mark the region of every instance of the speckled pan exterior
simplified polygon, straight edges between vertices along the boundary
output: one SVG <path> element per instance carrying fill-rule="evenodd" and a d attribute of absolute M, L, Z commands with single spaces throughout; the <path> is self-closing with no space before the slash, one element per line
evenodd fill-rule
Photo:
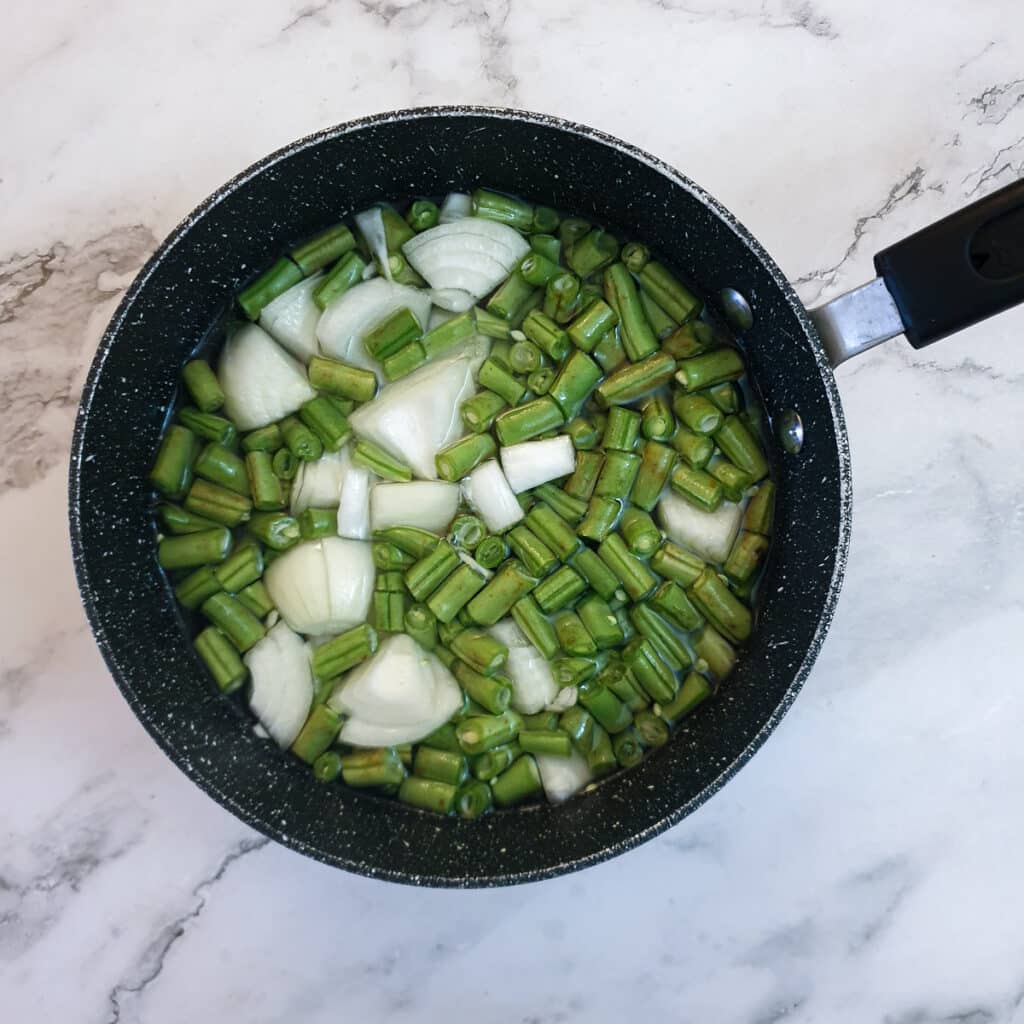
<path fill-rule="evenodd" d="M 851 526 L 849 450 L 833 376 L 806 312 L 779 269 L 752 236 L 708 194 L 668 165 L 605 134 L 555 118 L 501 109 L 451 107 L 402 111 L 356 121 L 300 140 L 252 166 L 206 200 L 175 230 L 141 271 L 113 318 L 91 367 L 76 425 L 70 471 L 70 524 L 77 575 L 88 617 L 112 675 L 139 719 L 168 756 L 199 786 L 251 826 L 302 853 L 361 874 L 412 884 L 467 887 L 515 884 L 565 873 L 622 853 L 667 829 L 712 796 L 758 749 L 795 699 L 824 640 L 842 579 Z M 476 823 L 441 818 L 343 788 L 315 783 L 303 765 L 256 736 L 238 705 L 219 697 L 187 640 L 188 629 L 157 566 L 147 472 L 176 389 L 181 365 L 195 348 L 214 344 L 237 289 L 290 244 L 381 198 L 469 189 L 479 182 L 577 212 L 651 243 L 684 272 L 713 305 L 722 286 L 738 287 L 754 307 L 755 325 L 741 340 L 770 417 L 796 408 L 808 435 L 801 455 L 777 455 L 778 529 L 756 635 L 721 693 L 638 768 L 605 781 L 592 793 L 563 805 L 498 813 Z"/>

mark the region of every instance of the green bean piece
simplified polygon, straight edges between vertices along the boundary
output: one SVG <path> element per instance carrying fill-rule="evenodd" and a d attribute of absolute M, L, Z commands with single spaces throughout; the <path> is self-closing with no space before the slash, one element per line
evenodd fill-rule
<path fill-rule="evenodd" d="M 158 562 L 165 569 L 193 568 L 211 563 L 218 563 L 224 560 L 231 550 L 232 540 L 230 532 L 222 526 L 212 529 L 185 535 L 163 538 L 158 545 Z"/>
<path fill-rule="evenodd" d="M 401 254 L 393 253 L 388 256 L 387 265 L 392 281 L 414 287 L 426 287 L 426 282 Z"/>
<path fill-rule="evenodd" d="M 377 574 L 374 586 L 375 590 L 389 592 L 404 592 L 404 583 L 401 571 L 391 570 L 382 571 Z"/>
<path fill-rule="evenodd" d="M 274 453 L 272 461 L 272 467 L 276 475 L 283 481 L 291 481 L 297 474 L 300 461 L 286 446 Z"/>
<path fill-rule="evenodd" d="M 591 224 L 582 218 L 576 217 L 568 217 L 561 221 L 559 231 L 560 245 L 567 250 L 573 243 L 587 234 L 591 229 Z"/>
<path fill-rule="evenodd" d="M 510 324 L 516 321 L 534 297 L 535 288 L 527 282 L 518 271 L 514 270 L 500 287 L 493 294 L 485 307 L 488 312 Z M 481 318 L 477 312 L 477 325 L 479 330 L 481 324 Z"/>
<path fill-rule="evenodd" d="M 507 744 L 515 738 L 521 725 L 521 718 L 513 712 L 506 711 L 499 715 L 490 716 L 477 715 L 462 719 L 456 725 L 456 733 L 462 750 L 471 757 Z"/>
<path fill-rule="evenodd" d="M 518 267 L 518 271 L 527 283 L 534 287 L 544 287 L 552 278 L 565 271 L 556 261 L 552 261 L 536 251 L 530 251 L 521 261 Z"/>
<path fill-rule="evenodd" d="M 194 639 L 194 647 L 212 676 L 219 690 L 223 693 L 232 693 L 239 689 L 247 676 L 247 671 L 235 648 L 225 635 L 212 625 L 203 629 Z"/>
<path fill-rule="evenodd" d="M 600 542 L 610 534 L 615 528 L 623 508 L 623 502 L 618 498 L 603 496 L 595 494 L 588 503 L 586 513 L 577 528 L 578 535 L 584 539 Z"/>
<path fill-rule="evenodd" d="M 561 559 L 568 559 L 580 546 L 580 541 L 568 523 L 550 506 L 543 502 L 539 502 L 526 514 L 525 523 L 537 537 Z"/>
<path fill-rule="evenodd" d="M 536 588 L 538 584 L 537 577 L 530 572 L 523 563 L 515 559 L 509 559 L 466 605 L 466 611 L 473 622 L 486 626 L 495 624 L 513 609 L 514 605 Z"/>
<path fill-rule="evenodd" d="M 410 227 L 418 233 L 438 225 L 439 211 L 437 204 L 429 200 L 415 200 L 411 204 L 406 214 L 406 220 Z"/>
<path fill-rule="evenodd" d="M 763 535 L 744 530 L 738 535 L 723 568 L 729 579 L 740 584 L 752 579 L 769 547 L 769 539 Z"/>
<path fill-rule="evenodd" d="M 461 785 L 456 793 L 455 802 L 455 808 L 460 817 L 467 820 L 475 820 L 492 808 L 493 799 L 490 787 L 485 782 L 477 780 L 469 780 Z"/>
<path fill-rule="evenodd" d="M 543 396 L 502 412 L 495 420 L 494 427 L 500 443 L 506 446 L 529 440 L 547 431 L 562 426 L 563 416 L 557 404 L 548 396 Z"/>
<path fill-rule="evenodd" d="M 482 781 L 489 782 L 502 772 L 520 755 L 521 751 L 517 743 L 510 743 L 485 751 L 471 759 L 471 771 L 475 778 Z"/>
<path fill-rule="evenodd" d="M 566 331 L 560 327 L 555 320 L 539 310 L 532 310 L 524 319 L 522 329 L 528 340 L 540 348 L 543 353 L 556 362 L 563 362 L 572 350 L 572 344 Z"/>
<path fill-rule="evenodd" d="M 752 618 L 750 610 L 735 597 L 724 582 L 711 568 L 703 570 L 701 576 L 688 588 L 688 594 L 698 607 L 716 627 L 732 642 L 741 642 L 749 637 L 752 626 Z"/>
<path fill-rule="evenodd" d="M 642 459 L 640 455 L 613 449 L 605 451 L 605 460 L 594 490 L 595 497 L 607 497 L 616 498 L 624 501 L 629 499 L 634 484 L 639 473 Z"/>
<path fill-rule="evenodd" d="M 509 652 L 507 647 L 483 631 L 475 628 L 466 628 L 457 634 L 448 646 L 462 661 L 477 673 L 490 677 L 496 675 L 506 663 Z M 484 703 L 474 696 L 478 703 Z"/>
<path fill-rule="evenodd" d="M 504 562 L 509 555 L 510 549 L 507 540 L 500 536 L 487 536 L 475 548 L 473 556 L 477 563 L 487 569 L 495 569 Z"/>
<path fill-rule="evenodd" d="M 500 807 L 507 807 L 524 801 L 542 790 L 540 774 L 534 759 L 530 754 L 523 754 L 507 769 L 492 782 L 491 789 L 495 804 Z"/>
<path fill-rule="evenodd" d="M 642 761 L 644 753 L 644 745 L 638 732 L 632 728 L 613 737 L 612 744 L 616 759 L 619 765 L 624 768 L 634 767 Z"/>
<path fill-rule="evenodd" d="M 472 432 L 480 433 L 490 430 L 496 418 L 507 406 L 505 399 L 490 390 L 483 390 L 463 402 L 460 408 L 460 416 L 465 427 Z"/>
<path fill-rule="evenodd" d="M 436 749 L 461 754 L 462 750 L 457 737 L 455 726 L 452 722 L 446 722 L 420 741 L 420 745 Z"/>
<path fill-rule="evenodd" d="M 652 555 L 650 563 L 653 570 L 660 575 L 668 578 L 683 587 L 688 587 L 697 580 L 705 569 L 705 564 L 702 559 L 669 540 L 665 540 L 659 549 Z"/>
<path fill-rule="evenodd" d="M 458 566 L 425 601 L 440 623 L 447 623 L 452 621 L 460 610 L 484 587 L 488 580 L 470 566 L 461 562 Z"/>
<path fill-rule="evenodd" d="M 672 699 L 661 706 L 661 717 L 670 725 L 675 725 L 684 717 L 691 712 L 701 703 L 711 695 L 711 687 L 707 680 L 697 672 L 690 672 L 685 678 L 678 692 Z"/>
<path fill-rule="evenodd" d="M 497 453 L 497 445 L 488 433 L 467 435 L 441 451 L 435 456 L 435 463 L 439 476 L 443 479 L 450 482 L 461 480 L 480 464 L 488 459 L 495 457 Z"/>
<path fill-rule="evenodd" d="M 597 386 L 603 375 L 601 367 L 583 351 L 573 350 L 565 361 L 550 385 L 549 392 L 551 398 L 555 401 L 567 421 L 579 416 L 584 404 Z"/>
<path fill-rule="evenodd" d="M 363 788 L 400 785 L 406 777 L 406 771 L 398 752 L 392 748 L 359 749 L 341 757 L 342 777 L 346 785 L 356 788 Z"/>
<path fill-rule="evenodd" d="M 337 224 L 321 232 L 306 242 L 292 250 L 290 257 L 300 269 L 304 276 L 308 277 L 339 259 L 347 253 L 356 248 L 356 238 L 345 224 Z"/>
<path fill-rule="evenodd" d="M 665 722 L 652 711 L 644 709 L 634 713 L 634 722 L 633 726 L 645 747 L 658 747 L 663 746 L 669 741 L 670 735 L 669 729 Z M 677 701 L 686 688 L 686 680 L 684 680 L 681 689 L 671 703 Z"/>
<path fill-rule="evenodd" d="M 602 340 L 618 324 L 618 317 L 614 309 L 601 298 L 596 298 L 573 321 L 568 330 L 569 338 L 578 349 L 588 353 L 593 352 Z"/>
<path fill-rule="evenodd" d="M 471 195 L 471 208 L 473 215 L 496 221 L 525 233 L 533 230 L 534 208 L 521 200 L 483 189 L 476 189 Z"/>
<path fill-rule="evenodd" d="M 338 676 L 359 664 L 378 649 L 379 641 L 377 633 L 373 627 L 364 623 L 345 632 L 318 646 L 314 651 L 312 657 L 312 668 L 315 679 L 324 680 Z"/>
<path fill-rule="evenodd" d="M 420 744 L 417 748 L 412 767 L 413 773 L 420 778 L 431 779 L 457 787 L 468 778 L 468 761 L 463 753 L 436 749 Z"/>
<path fill-rule="evenodd" d="M 633 410 L 618 406 L 613 406 L 609 411 L 602 440 L 602 446 L 606 449 L 612 449 L 625 452 L 633 452 L 639 440 L 642 421 L 641 414 Z"/>
<path fill-rule="evenodd" d="M 557 229 L 561 219 L 557 211 L 549 207 L 541 206 L 534 207 L 533 222 L 531 231 L 549 234 Z"/>
<path fill-rule="evenodd" d="M 566 425 L 565 432 L 571 439 L 577 451 L 582 451 L 596 449 L 600 442 L 601 432 L 593 422 L 587 419 L 577 416 Z"/>
<path fill-rule="evenodd" d="M 551 731 L 558 728 L 559 712 L 543 710 L 537 713 L 522 716 L 522 725 L 520 731 L 520 736 L 524 730 L 544 731 Z"/>
<path fill-rule="evenodd" d="M 673 446 L 691 468 L 695 470 L 702 470 L 706 467 L 714 452 L 714 443 L 711 438 L 694 432 L 685 426 L 680 425 L 672 439 Z"/>
<path fill-rule="evenodd" d="M 660 306 L 678 323 L 684 323 L 699 314 L 702 304 L 692 293 L 661 264 L 655 261 L 649 261 L 642 269 L 639 276 L 641 284 L 655 302 Z"/>
<path fill-rule="evenodd" d="M 669 403 L 658 394 L 647 399 L 642 406 L 642 432 L 645 438 L 657 441 L 670 441 L 676 432 L 676 422 Z"/>
<path fill-rule="evenodd" d="M 229 556 L 212 571 L 219 585 L 218 590 L 222 588 L 235 596 L 241 590 L 261 577 L 264 569 L 264 562 L 259 545 L 250 542 L 237 545 Z"/>
<path fill-rule="evenodd" d="M 236 595 L 243 606 L 259 618 L 264 618 L 275 608 L 274 604 L 264 583 L 260 580 L 244 588 Z"/>
<path fill-rule="evenodd" d="M 438 634 L 439 642 L 448 649 L 452 641 L 456 636 L 468 627 L 457 619 L 449 623 L 442 623 L 438 625 Z"/>
<path fill-rule="evenodd" d="M 578 701 L 590 714 L 600 726 L 610 734 L 616 734 L 629 727 L 632 721 L 632 713 L 627 706 L 604 685 L 595 678 L 581 684 L 578 691 Z"/>
<path fill-rule="evenodd" d="M 651 297 L 645 289 L 639 288 L 639 294 L 640 302 L 647 320 L 659 341 L 666 338 L 674 332 L 678 325 Z"/>
<path fill-rule="evenodd" d="M 625 598 L 625 592 L 620 586 L 619 580 L 596 553 L 588 547 L 582 546 L 568 561 L 569 565 L 582 576 L 598 596 L 607 602 L 621 597 Z"/>
<path fill-rule="evenodd" d="M 669 623 L 663 618 L 646 602 L 639 602 L 630 611 L 630 618 L 638 633 L 649 641 L 661 659 L 673 670 L 678 671 L 689 667 L 692 661 L 688 651 Z"/>
<path fill-rule="evenodd" d="M 409 482 L 412 478 L 412 471 L 410 467 L 396 458 L 379 446 L 365 439 L 361 439 L 356 444 L 352 452 L 352 463 L 363 466 L 379 476 L 391 481 L 402 482 Z"/>
<path fill-rule="evenodd" d="M 742 394 L 736 384 L 730 381 L 726 381 L 706 388 L 702 393 L 718 408 L 727 415 L 740 412 L 743 406 Z"/>
<path fill-rule="evenodd" d="M 542 611 L 549 614 L 565 607 L 587 590 L 587 583 L 571 566 L 563 565 L 551 575 L 540 582 L 534 590 L 533 595 Z"/>
<path fill-rule="evenodd" d="M 591 750 L 593 743 L 595 722 L 592 715 L 580 705 L 577 704 L 563 711 L 559 717 L 559 729 L 569 735 L 572 745 L 581 755 L 586 756 Z"/>
<path fill-rule="evenodd" d="M 721 428 L 724 419 L 722 413 L 715 405 L 699 394 L 677 393 L 673 399 L 673 410 L 680 420 L 687 428 L 696 433 L 707 436 L 713 434 Z"/>
<path fill-rule="evenodd" d="M 263 543 L 275 551 L 284 551 L 296 544 L 301 538 L 301 531 L 297 520 L 290 515 L 278 512 L 257 512 L 252 515 L 247 524 L 248 531 Z"/>
<path fill-rule="evenodd" d="M 658 581 L 645 564 L 630 552 L 620 535 L 612 533 L 601 542 L 598 548 L 598 555 L 619 580 L 629 597 L 635 601 L 643 600 L 656 588 Z"/>
<path fill-rule="evenodd" d="M 378 632 L 401 632 L 404 628 L 404 619 L 406 604 L 404 592 L 399 592 L 378 590 L 372 594 L 373 621 Z"/>
<path fill-rule="evenodd" d="M 592 495 L 605 458 L 600 452 L 592 451 L 580 451 L 576 457 L 575 469 L 563 485 L 563 490 L 569 497 L 581 502 L 586 502 Z"/>
<path fill-rule="evenodd" d="M 487 309 L 476 307 L 469 311 L 475 321 L 475 328 L 478 333 L 501 342 L 507 342 L 512 328 L 508 320 Z"/>
<path fill-rule="evenodd" d="M 759 444 L 755 437 L 746 427 L 738 416 L 727 416 L 714 434 L 714 440 L 725 456 L 738 468 L 748 474 L 752 482 L 758 482 L 768 475 L 769 467 Z"/>
<path fill-rule="evenodd" d="M 511 609 L 512 617 L 523 633 L 546 659 L 551 660 L 558 651 L 558 643 L 553 627 L 544 615 L 536 601 L 530 594 L 515 603 Z"/>
<path fill-rule="evenodd" d="M 671 379 L 674 370 L 675 362 L 666 352 L 656 352 L 637 362 L 630 363 L 622 366 L 604 380 L 596 389 L 596 399 L 599 405 L 604 407 L 628 404 L 642 398 L 661 387 Z"/>
<path fill-rule="evenodd" d="M 247 453 L 255 451 L 262 451 L 272 455 L 283 446 L 284 442 L 278 423 L 273 423 L 244 435 L 241 440 L 241 448 Z"/>
<path fill-rule="evenodd" d="M 606 666 L 607 656 L 603 652 L 595 656 L 568 656 L 554 659 L 550 666 L 554 680 L 559 687 L 577 687 L 592 679 Z"/>
<path fill-rule="evenodd" d="M 568 733 L 560 730 L 525 729 L 519 732 L 518 740 L 520 747 L 525 753 L 567 757 L 571 756 L 573 750 L 571 739 Z"/>
<path fill-rule="evenodd" d="M 233 448 L 237 439 L 237 431 L 233 423 L 224 417 L 216 414 L 203 412 L 194 407 L 188 406 L 180 409 L 177 414 L 182 425 L 193 432 L 197 437 L 220 444 L 228 448 Z"/>
<path fill-rule="evenodd" d="M 513 690 L 511 682 L 503 676 L 490 677 L 479 672 L 462 661 L 457 661 L 452 670 L 463 689 L 481 708 L 492 714 L 501 714 L 509 708 Z"/>
<path fill-rule="evenodd" d="M 650 259 L 650 252 L 647 246 L 636 242 L 630 242 L 623 247 L 620 258 L 629 271 L 634 274 L 639 274 Z"/>
<path fill-rule="evenodd" d="M 362 340 L 366 351 L 373 359 L 380 360 L 392 355 L 411 342 L 420 340 L 422 330 L 415 316 L 408 307 L 401 307 L 388 315 L 365 334 Z"/>
<path fill-rule="evenodd" d="M 323 311 L 333 301 L 339 298 L 352 287 L 361 281 L 368 264 L 357 252 L 349 252 L 340 259 L 313 291 L 313 300 L 317 307 Z"/>
<path fill-rule="evenodd" d="M 415 236 L 415 232 L 405 219 L 391 207 L 383 204 L 379 208 L 385 236 L 386 247 L 389 253 L 399 252 L 404 244 Z"/>
<path fill-rule="evenodd" d="M 417 603 L 406 608 L 404 618 L 404 631 L 426 650 L 435 650 L 438 643 L 438 633 L 436 617 L 425 604 Z"/>
<path fill-rule="evenodd" d="M 566 263 L 580 278 L 585 277 L 605 267 L 615 259 L 619 250 L 618 239 L 600 228 L 594 228 L 585 235 L 573 241 L 566 249 Z"/>
<path fill-rule="evenodd" d="M 311 507 L 304 510 L 297 518 L 301 536 L 304 540 L 311 540 L 336 535 L 337 531 L 337 510 L 333 508 L 317 508 Z"/>
<path fill-rule="evenodd" d="M 763 481 L 748 503 L 743 520 L 743 528 L 748 531 L 767 536 L 771 535 L 772 529 L 776 488 L 772 481 Z"/>
<path fill-rule="evenodd" d="M 619 331 L 626 354 L 630 360 L 636 362 L 658 351 L 659 343 L 646 318 L 633 280 L 625 266 L 619 262 L 608 267 L 604 273 L 604 292 L 606 301 L 615 311 L 619 319 Z"/>
<path fill-rule="evenodd" d="M 263 308 L 286 291 L 303 279 L 303 273 L 299 266 L 288 257 L 283 257 L 253 282 L 239 293 L 237 297 L 238 304 L 247 318 L 253 321 L 257 320 Z"/>
<path fill-rule="evenodd" d="M 587 503 L 569 496 L 565 491 L 551 483 L 545 483 L 534 488 L 534 493 L 537 498 L 543 501 L 568 523 L 575 523 L 586 513 Z"/>
<path fill-rule="evenodd" d="M 678 364 L 675 379 L 686 392 L 695 392 L 723 382 L 730 382 L 742 378 L 745 369 L 742 358 L 736 348 L 724 347 L 681 360 Z"/>
<path fill-rule="evenodd" d="M 245 463 L 238 455 L 218 443 L 209 443 L 200 452 L 195 460 L 193 468 L 196 475 L 212 483 L 246 497 L 250 497 L 250 485 Z"/>
<path fill-rule="evenodd" d="M 323 393 L 359 402 L 371 401 L 377 391 L 377 381 L 374 372 L 321 356 L 314 356 L 309 364 L 308 373 L 311 386 Z"/>
<path fill-rule="evenodd" d="M 570 609 L 559 613 L 554 616 L 553 625 L 561 648 L 568 654 L 572 656 L 591 656 L 596 654 L 598 650 L 597 645 L 578 614 Z"/>
<path fill-rule="evenodd" d="M 440 541 L 431 553 L 424 556 L 408 569 L 405 574 L 405 584 L 416 601 L 424 601 L 462 564 L 457 553 L 447 541 Z"/>
<path fill-rule="evenodd" d="M 398 790 L 399 801 L 421 809 L 445 815 L 449 814 L 454 807 L 457 790 L 455 786 L 437 780 L 421 778 L 411 774 L 403 780 Z"/>
<path fill-rule="evenodd" d="M 253 506 L 259 511 L 268 511 L 284 508 L 285 498 L 280 481 L 273 471 L 271 455 L 264 451 L 250 451 L 245 458 L 245 465 Z"/>
<path fill-rule="evenodd" d="M 649 512 L 656 506 L 675 462 L 675 454 L 672 449 L 658 442 L 649 440 L 645 442 L 641 451 L 640 463 L 630 495 L 630 500 L 641 510 Z"/>
<path fill-rule="evenodd" d="M 254 615 L 232 595 L 223 592 L 219 592 L 208 597 L 199 608 L 211 623 L 227 636 L 238 650 L 243 653 L 265 636 L 265 630 L 259 619 Z"/>
<path fill-rule="evenodd" d="M 513 553 L 523 564 L 527 573 L 531 576 L 539 579 L 551 572 L 558 564 L 559 558 L 527 525 L 519 524 L 511 529 L 507 535 L 509 545 Z"/>
<path fill-rule="evenodd" d="M 195 359 L 186 362 L 182 372 L 183 381 L 198 410 L 203 413 L 214 413 L 223 406 L 225 397 L 214 372 L 205 360 Z"/>
<path fill-rule="evenodd" d="M 714 512 L 719 508 L 724 497 L 723 488 L 717 480 L 705 471 L 692 469 L 688 466 L 680 464 L 673 469 L 670 479 L 670 484 L 673 490 L 692 504 L 706 512 Z"/>
<path fill-rule="evenodd" d="M 537 345 L 527 340 L 521 340 L 514 343 L 511 347 L 509 355 L 509 363 L 511 368 L 515 373 L 528 374 L 541 369 L 546 362 L 546 358 Z"/>
<path fill-rule="evenodd" d="M 302 461 L 316 461 L 323 455 L 323 443 L 319 436 L 304 422 L 294 416 L 288 416 L 280 421 L 280 426 L 285 443 L 289 451 L 298 459 Z"/>
<path fill-rule="evenodd" d="M 609 663 L 597 676 L 597 681 L 603 685 L 623 702 L 635 715 L 637 711 L 647 708 L 649 704 L 647 697 L 635 682 L 630 669 L 620 659 Z"/>
<path fill-rule="evenodd" d="M 752 484 L 749 475 L 723 459 L 712 461 L 707 467 L 707 472 L 719 482 L 722 487 L 725 499 L 732 502 L 739 502 L 743 500 L 746 490 Z"/>
<path fill-rule="evenodd" d="M 204 480 L 195 480 L 189 490 L 183 505 L 187 511 L 214 521 L 225 526 L 236 526 L 250 517 L 252 507 L 250 498 Z"/>
<path fill-rule="evenodd" d="M 380 570 L 387 571 L 404 571 L 414 564 L 415 558 L 409 555 L 397 547 L 386 542 L 374 541 L 371 545 L 371 551 L 375 567 Z"/>
<path fill-rule="evenodd" d="M 512 375 L 508 368 L 496 360 L 492 356 L 485 360 L 478 371 L 478 382 L 481 386 L 498 395 L 508 404 L 514 406 L 521 401 L 527 390 L 525 386 Z"/>
<path fill-rule="evenodd" d="M 172 424 L 167 429 L 162 439 L 149 479 L 156 489 L 168 498 L 180 498 L 186 493 L 192 480 L 193 465 L 199 450 L 199 439 L 186 427 Z"/>
<path fill-rule="evenodd" d="M 635 507 L 629 507 L 624 510 L 620 524 L 620 530 L 629 549 L 632 553 L 640 557 L 648 557 L 661 545 L 662 535 L 660 530 L 646 511 Z"/>
<path fill-rule="evenodd" d="M 629 362 L 622 342 L 620 332 L 616 330 L 609 330 L 593 349 L 592 354 L 594 358 L 602 367 L 606 374 L 612 374 Z"/>
<path fill-rule="evenodd" d="M 374 531 L 373 539 L 393 545 L 405 553 L 417 559 L 421 559 L 435 550 L 441 539 L 435 534 L 429 531 L 414 527 L 391 527 L 381 530 Z"/>
<path fill-rule="evenodd" d="M 543 311 L 545 316 L 559 325 L 568 323 L 580 308 L 580 280 L 572 273 L 560 273 L 548 281 L 544 290 Z"/>
<path fill-rule="evenodd" d="M 578 618 L 592 639 L 596 649 L 604 650 L 616 647 L 623 643 L 624 637 L 615 615 L 606 602 L 599 595 L 594 594 L 582 601 L 577 608 Z M 587 653 L 585 652 L 569 651 L 568 653 Z"/>
<path fill-rule="evenodd" d="M 659 586 L 650 599 L 650 605 L 675 626 L 681 630 L 688 631 L 699 628 L 705 622 L 703 617 L 680 586 L 675 581 L 667 580 Z"/>
<path fill-rule="evenodd" d="M 202 516 L 170 503 L 161 503 L 157 508 L 157 514 L 165 530 L 171 534 L 180 535 L 195 533 L 217 528 L 220 524 L 216 521 Z"/>
<path fill-rule="evenodd" d="M 614 753 L 611 737 L 599 724 L 595 723 L 592 747 L 586 758 L 589 771 L 594 778 L 600 778 L 615 771 L 618 767 L 618 763 Z"/>
<path fill-rule="evenodd" d="M 480 518 L 472 514 L 461 514 L 454 519 L 449 532 L 450 539 L 455 546 L 473 550 L 486 535 L 486 529 Z"/>
<path fill-rule="evenodd" d="M 561 254 L 561 241 L 548 231 L 530 235 L 529 242 L 532 251 L 540 254 L 553 263 L 559 263 Z"/>
<path fill-rule="evenodd" d="M 636 682 L 652 701 L 663 704 L 672 699 L 676 691 L 676 680 L 672 671 L 659 655 L 653 644 L 645 637 L 639 636 L 629 641 L 622 653 L 624 661 Z"/>
<path fill-rule="evenodd" d="M 538 396 L 542 395 L 546 395 L 551 387 L 556 375 L 555 369 L 545 366 L 529 374 L 526 381 L 529 391 Z"/>
<path fill-rule="evenodd" d="M 328 750 L 318 756 L 314 761 L 312 767 L 312 772 L 317 781 L 327 783 L 335 781 L 341 776 L 342 770 L 341 756 L 336 752 Z"/>
<path fill-rule="evenodd" d="M 675 359 L 680 360 L 691 358 L 701 353 L 714 342 L 713 332 L 708 325 L 696 320 L 682 325 L 670 335 L 662 341 L 662 349 Z"/>
<path fill-rule="evenodd" d="M 209 566 L 203 565 L 181 580 L 174 588 L 175 597 L 182 606 L 191 610 L 195 610 L 208 598 L 222 589 L 213 569 Z"/>

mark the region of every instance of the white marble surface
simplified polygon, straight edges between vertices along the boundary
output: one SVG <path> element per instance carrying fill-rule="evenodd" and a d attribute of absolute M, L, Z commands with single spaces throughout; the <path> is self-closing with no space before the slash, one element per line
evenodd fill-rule
<path fill-rule="evenodd" d="M 1009 3 L 854 0 L 630 0 L 605 6 L 578 0 L 365 0 L 152 4 L 13 1 L 0 40 L 0 437 L 0 807 L 0 1019 L 79 1022 L 454 1021 L 476 1016 L 509 1024 L 618 1021 L 627 1016 L 673 1021 L 986 1024 L 1024 1020 L 1024 883 L 1022 633 L 1024 629 L 1024 312 L 1011 313 L 918 354 L 897 340 L 839 372 L 855 458 L 856 528 L 845 588 L 829 641 L 800 700 L 765 748 L 718 797 L 654 843 L 582 874 L 501 892 L 418 891 L 341 874 L 260 839 L 195 789 L 148 740 L 109 679 L 87 631 L 73 582 L 65 523 L 65 471 L 75 404 L 93 348 L 122 290 L 160 237 L 222 180 L 272 148 L 319 127 L 385 108 L 443 102 L 481 102 L 544 110 L 596 125 L 659 154 L 714 191 L 767 245 L 810 303 L 863 281 L 876 248 L 1019 175 L 1024 165 L 1023 9 Z"/>

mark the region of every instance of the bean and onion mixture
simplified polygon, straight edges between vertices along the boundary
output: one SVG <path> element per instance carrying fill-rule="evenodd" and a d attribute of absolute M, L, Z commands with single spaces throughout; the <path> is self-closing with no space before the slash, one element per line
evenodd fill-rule
<path fill-rule="evenodd" d="M 159 558 L 180 604 L 201 622 L 193 645 L 221 692 L 244 696 L 264 735 L 309 764 L 315 779 L 390 796 L 420 809 L 471 818 L 544 796 L 557 803 L 668 742 L 673 728 L 723 685 L 753 627 L 752 603 L 771 540 L 774 494 L 761 419 L 738 348 L 702 315 L 702 301 L 640 241 L 623 242 L 589 221 L 481 188 L 471 194 L 373 207 L 290 250 L 237 296 L 238 310 L 215 365 L 196 357 L 183 367 L 183 404 L 164 433 L 153 467 Z"/>

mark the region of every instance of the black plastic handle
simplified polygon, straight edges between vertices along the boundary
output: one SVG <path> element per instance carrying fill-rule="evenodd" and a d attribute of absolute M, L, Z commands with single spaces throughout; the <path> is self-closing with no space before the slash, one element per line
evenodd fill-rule
<path fill-rule="evenodd" d="M 904 322 L 906 338 L 918 349 L 1024 301 L 1024 178 L 912 235 L 875 255 L 875 269 L 884 279 Z"/>

